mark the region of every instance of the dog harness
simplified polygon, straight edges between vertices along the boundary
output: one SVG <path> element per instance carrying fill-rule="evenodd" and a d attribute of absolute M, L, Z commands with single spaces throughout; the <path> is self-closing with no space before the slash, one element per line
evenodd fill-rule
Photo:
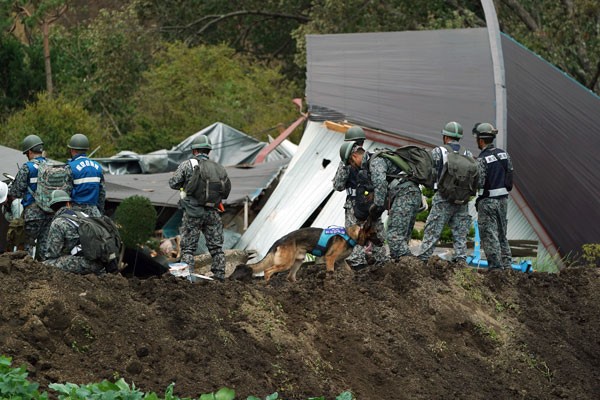
<path fill-rule="evenodd" d="M 324 229 L 315 248 L 309 252 L 314 256 L 321 257 L 326 253 L 328 241 L 335 236 L 339 236 L 346 240 L 350 246 L 354 247 L 356 245 L 356 241 L 349 237 L 344 227 L 329 227 Z"/>

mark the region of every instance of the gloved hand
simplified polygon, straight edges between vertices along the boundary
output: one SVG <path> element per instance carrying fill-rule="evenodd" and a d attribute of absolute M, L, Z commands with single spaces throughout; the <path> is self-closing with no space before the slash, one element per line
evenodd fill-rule
<path fill-rule="evenodd" d="M 382 214 L 385 210 L 386 209 L 382 206 L 378 206 L 374 204 L 372 204 L 369 208 L 369 215 L 372 219 L 373 220 L 377 220 Z"/>

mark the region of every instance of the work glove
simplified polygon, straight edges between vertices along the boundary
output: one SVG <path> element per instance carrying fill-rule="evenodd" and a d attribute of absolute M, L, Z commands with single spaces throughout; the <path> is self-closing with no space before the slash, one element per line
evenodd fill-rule
<path fill-rule="evenodd" d="M 372 204 L 369 208 L 369 215 L 373 221 L 379 219 L 382 214 L 385 210 L 386 209 L 382 206 L 378 206 L 374 204 Z"/>

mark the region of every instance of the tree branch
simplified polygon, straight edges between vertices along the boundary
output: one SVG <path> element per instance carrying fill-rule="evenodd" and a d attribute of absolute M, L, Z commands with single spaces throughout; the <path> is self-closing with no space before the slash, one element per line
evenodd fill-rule
<path fill-rule="evenodd" d="M 303 22 L 310 22 L 310 18 L 302 15 L 298 15 L 251 10 L 240 10 L 224 14 L 216 14 L 206 15 L 186 25 L 178 26 L 164 27 L 165 30 L 186 30 L 191 28 L 206 21 L 209 21 L 198 30 L 195 34 L 200 34 L 205 31 L 208 27 L 225 19 L 243 15 L 256 15 L 280 18 L 293 19 Z"/>
<path fill-rule="evenodd" d="M 596 67 L 596 71 L 594 75 L 590 81 L 587 86 L 590 90 L 594 91 L 594 89 L 600 78 L 600 61 L 599 61 Z"/>
<path fill-rule="evenodd" d="M 535 32 L 539 32 L 540 28 L 539 26 L 533 17 L 522 5 L 519 0 L 501 0 L 504 4 L 512 10 L 522 21 L 526 25 L 530 31 Z"/>

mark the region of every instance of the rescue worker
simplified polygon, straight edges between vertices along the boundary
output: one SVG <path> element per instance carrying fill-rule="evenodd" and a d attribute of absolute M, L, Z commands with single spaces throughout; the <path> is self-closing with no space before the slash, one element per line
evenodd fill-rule
<path fill-rule="evenodd" d="M 436 243 L 440 237 L 444 227 L 447 223 L 452 230 L 454 254 L 453 261 L 466 266 L 467 238 L 471 223 L 471 218 L 468 212 L 468 204 L 455 204 L 444 198 L 439 191 L 436 191 L 432 199 L 431 209 L 425 224 L 423 239 L 417 257 L 426 262 L 432 256 Z M 443 144 L 448 145 L 456 152 L 461 148 L 459 142 L 463 135 L 463 127 L 457 122 L 452 121 L 447 123 L 441 131 Z M 433 166 L 436 179 L 434 190 L 436 188 L 447 160 L 446 155 L 448 151 L 445 147 L 439 146 L 432 149 Z M 463 155 L 473 157 L 472 153 L 468 149 L 464 149 Z"/>
<path fill-rule="evenodd" d="M 39 136 L 31 134 L 24 138 L 21 145 L 23 154 L 27 157 L 28 161 L 19 169 L 8 191 L 8 204 L 11 204 L 14 199 L 20 198 L 23 209 L 23 214 L 25 237 L 25 248 L 31 256 L 39 260 L 43 258 L 45 248 L 45 244 L 52 215 L 42 210 L 36 203 L 33 195 L 36 191 L 39 164 L 48 161 L 43 155 L 43 141 Z"/>
<path fill-rule="evenodd" d="M 106 194 L 104 184 L 104 179 L 102 167 L 96 162 L 91 160 L 85 155 L 90 146 L 88 138 L 80 132 L 72 136 L 67 145 L 71 157 L 67 162 L 68 181 L 72 188 L 70 195 L 73 209 L 84 212 L 90 216 L 98 217 L 104 214 L 104 210 Z"/>
<path fill-rule="evenodd" d="M 348 165 L 341 160 L 333 180 L 333 188 L 337 191 L 346 191 L 346 200 L 344 205 L 345 221 L 345 228 L 358 223 L 354 210 L 355 206 L 356 192 L 358 180 L 358 170 Z M 365 250 L 364 246 L 356 245 L 350 255 L 346 260 L 347 264 L 352 268 L 359 269 L 367 265 Z M 346 143 L 352 143 L 362 147 L 366 138 L 364 131 L 360 126 L 352 126 L 346 131 L 344 141 Z"/>
<path fill-rule="evenodd" d="M 373 188 L 373 203 L 369 209 L 369 215 L 372 220 L 379 220 L 384 211 L 388 209 L 387 233 L 386 237 L 390 252 L 390 257 L 396 261 L 401 257 L 412 256 L 409 245 L 417 213 L 422 205 L 422 195 L 418 184 L 407 179 L 405 173 L 391 160 L 370 153 L 361 148 L 352 148 L 348 146 L 345 149 L 347 162 L 356 168 L 360 168 L 367 171 Z"/>
<path fill-rule="evenodd" d="M 219 281 L 223 281 L 225 277 L 225 258 L 223 248 L 224 239 L 223 232 L 223 224 L 219 212 L 219 207 L 222 207 L 222 203 L 216 204 L 205 204 L 192 196 L 186 194 L 195 168 L 193 164 L 207 162 L 212 163 L 214 168 L 219 171 L 220 179 L 225 180 L 229 186 L 222 195 L 223 199 L 227 197 L 231 188 L 225 169 L 220 165 L 209 160 L 209 156 L 212 146 L 209 138 L 204 135 L 199 135 L 193 141 L 191 145 L 192 158 L 181 163 L 169 181 L 169 185 L 172 189 L 180 191 L 183 195 L 179 205 L 183 210 L 183 217 L 180 229 L 181 239 L 181 262 L 187 264 L 192 274 L 195 265 L 194 256 L 197 249 L 200 233 L 204 234 L 208 250 L 212 258 L 211 270 L 213 274 L 213 278 Z"/>
<path fill-rule="evenodd" d="M 510 156 L 506 151 L 495 147 L 493 143 L 498 131 L 489 123 L 478 123 L 474 127 L 472 132 L 477 141 L 478 148 L 482 150 L 478 157 L 479 165 L 479 194 L 476 200 L 476 207 L 478 214 L 478 223 L 482 248 L 485 253 L 489 269 L 494 270 L 510 269 L 512 262 L 511 252 L 507 236 L 507 213 L 508 193 L 512 190 L 513 178 L 513 168 Z"/>
<path fill-rule="evenodd" d="M 62 190 L 54 190 L 51 195 L 51 199 L 49 204 L 55 214 L 50 226 L 48 237 L 48 245 L 46 250 L 44 263 L 61 269 L 70 272 L 81 274 L 91 274 L 102 275 L 106 273 L 105 267 L 99 262 L 86 259 L 81 252 L 81 246 L 77 223 L 74 221 L 65 217 L 66 214 L 75 215 L 71 207 L 71 198 L 68 193 Z"/>

